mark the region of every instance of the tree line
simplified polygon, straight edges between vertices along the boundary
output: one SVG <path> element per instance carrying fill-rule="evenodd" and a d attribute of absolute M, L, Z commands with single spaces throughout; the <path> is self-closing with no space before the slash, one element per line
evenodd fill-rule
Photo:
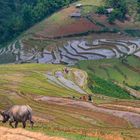
<path fill-rule="evenodd" d="M 27 29 L 36 23 L 42 20 L 42 19 L 56 11 L 65 6 L 67 6 L 72 2 L 77 1 L 75 0 L 4 0 L 0 0 L 0 46 L 1 46 L 14 38 L 18 35 L 23 31 Z"/>

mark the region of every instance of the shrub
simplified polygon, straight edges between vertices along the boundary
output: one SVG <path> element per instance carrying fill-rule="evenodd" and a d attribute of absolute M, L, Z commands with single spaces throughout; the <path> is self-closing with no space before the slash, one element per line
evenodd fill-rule
<path fill-rule="evenodd" d="M 108 20 L 109 23 L 112 24 L 115 22 L 116 18 L 114 14 L 113 13 L 109 15 Z"/>
<path fill-rule="evenodd" d="M 100 6 L 102 7 L 98 7 L 96 11 L 97 14 L 107 14 L 106 7 L 104 6 Z"/>
<path fill-rule="evenodd" d="M 89 74 L 89 87 L 93 93 L 100 94 L 107 96 L 118 98 L 123 99 L 129 99 L 133 98 L 129 93 L 117 85 L 113 83 L 113 82 L 109 80 L 105 80 L 100 78 L 99 77 L 92 74 Z"/>

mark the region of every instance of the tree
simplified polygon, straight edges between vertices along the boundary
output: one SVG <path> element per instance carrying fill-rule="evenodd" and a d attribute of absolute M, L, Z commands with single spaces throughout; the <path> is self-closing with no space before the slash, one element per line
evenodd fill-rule
<path fill-rule="evenodd" d="M 116 9 L 117 8 L 124 7 L 125 6 L 126 8 L 126 0 L 106 0 L 106 5 L 108 6 Z"/>
<path fill-rule="evenodd" d="M 111 13 L 113 14 L 110 14 L 108 18 L 108 22 L 111 24 L 113 24 L 116 19 L 114 12 Z"/>
<path fill-rule="evenodd" d="M 98 7 L 96 11 L 96 13 L 101 14 L 106 14 L 107 12 L 106 7 L 104 6 L 100 6 L 102 7 Z"/>
<path fill-rule="evenodd" d="M 65 6 L 70 5 L 68 4 L 77 0 L 0 0 L 0 44 L 6 43 L 8 41 L 14 37 L 15 37 L 21 32 L 32 26 L 32 25 L 41 20 L 45 17 L 51 14 L 61 8 Z"/>
<path fill-rule="evenodd" d="M 110 14 L 112 15 L 110 15 L 108 20 L 112 22 L 113 21 L 116 19 L 120 20 L 124 20 L 127 12 L 127 7 L 126 0 L 106 0 L 106 4 L 109 8 L 110 7 L 114 8 L 113 12 Z"/>
<path fill-rule="evenodd" d="M 140 15 L 140 0 L 137 0 L 137 11 Z"/>
<path fill-rule="evenodd" d="M 32 8 L 34 8 L 30 5 L 24 4 L 22 8 L 22 16 L 24 23 L 25 27 L 24 25 L 25 29 L 26 27 L 30 27 L 32 24 Z"/>
<path fill-rule="evenodd" d="M 37 21 L 38 21 L 44 17 L 47 12 L 46 13 L 47 9 L 44 4 L 40 2 L 41 3 L 39 3 L 33 8 L 32 13 L 33 18 L 34 22 Z"/>

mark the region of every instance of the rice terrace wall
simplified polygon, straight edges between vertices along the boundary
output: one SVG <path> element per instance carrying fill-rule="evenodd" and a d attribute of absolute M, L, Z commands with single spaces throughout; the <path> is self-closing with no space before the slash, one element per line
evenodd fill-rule
<path fill-rule="evenodd" d="M 2 48 L 0 51 L 0 55 L 2 55 L 8 53 L 12 53 L 16 58 L 14 62 L 19 63 L 29 62 L 29 63 L 33 62 L 40 63 L 53 63 L 57 64 L 60 63 L 64 63 L 69 65 L 73 65 L 79 61 L 80 60 L 96 60 L 101 59 L 118 58 L 126 56 L 132 54 L 138 55 L 139 54 L 140 44 L 140 40 L 118 40 L 100 39 L 96 39 L 98 40 L 89 41 L 91 42 L 84 40 L 71 40 L 66 42 L 65 44 L 63 43 L 58 47 L 51 47 L 51 49 L 45 48 L 39 50 L 38 47 L 30 47 L 29 40 L 25 41 L 19 40 L 10 45 L 6 48 Z"/>

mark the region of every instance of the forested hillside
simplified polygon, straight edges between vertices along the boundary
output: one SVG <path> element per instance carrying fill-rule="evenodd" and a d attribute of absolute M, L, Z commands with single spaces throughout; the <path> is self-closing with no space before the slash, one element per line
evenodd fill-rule
<path fill-rule="evenodd" d="M 52 13 L 74 1 L 75 0 L 0 0 L 0 45 L 5 44 L 5 43 L 13 38 L 23 31 L 30 27 L 37 22 L 41 20 Z"/>
<path fill-rule="evenodd" d="M 4 46 L 7 42 L 12 40 L 13 38 L 17 36 L 23 31 L 24 31 L 36 23 L 40 21 L 47 16 L 48 16 L 56 11 L 61 8 L 68 5 L 77 0 L 0 0 L 0 47 Z M 116 8 L 115 9 L 109 17 L 109 21 L 112 22 L 117 18 L 118 19 L 123 19 L 125 14 L 127 13 L 133 17 L 135 21 L 139 21 L 140 19 L 140 1 L 138 0 L 124 0 L 126 1 L 120 0 L 116 5 L 116 0 L 108 0 L 107 3 L 108 6 Z M 104 5 L 103 7 L 99 7 L 99 13 L 104 11 Z"/>

